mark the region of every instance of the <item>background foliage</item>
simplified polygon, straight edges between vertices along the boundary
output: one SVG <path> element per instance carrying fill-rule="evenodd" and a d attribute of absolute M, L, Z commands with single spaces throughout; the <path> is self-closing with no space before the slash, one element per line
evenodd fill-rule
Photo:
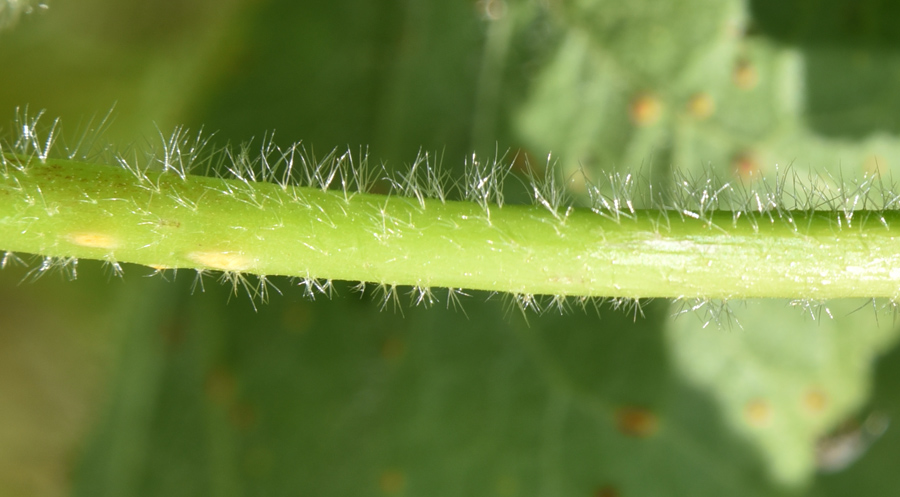
<path fill-rule="evenodd" d="M 880 439 L 859 425 L 867 420 L 899 419 L 896 329 L 890 315 L 877 315 L 862 302 L 829 302 L 832 320 L 810 303 L 752 302 L 731 307 L 743 328 L 708 326 L 716 306 L 674 319 L 678 304 L 650 302 L 641 318 L 611 310 L 523 317 L 482 294 L 464 301 L 465 312 L 443 307 L 386 309 L 339 286 L 340 299 L 308 301 L 286 281 L 275 281 L 284 293 L 254 312 L 249 302 L 208 281 L 204 293 L 192 292 L 193 275 L 180 274 L 174 281 L 144 278 L 144 268 L 128 267 L 123 280 L 108 277 L 100 265 L 82 262 L 74 283 L 54 276 L 18 285 L 28 268 L 12 267 L 0 272 L 0 493 L 7 495 L 617 495 L 879 495 L 895 487 L 900 438 L 891 426 Z M 105 136 L 119 147 L 141 146 L 180 123 L 217 132 L 218 143 L 241 142 L 272 129 L 284 143 L 300 139 L 323 153 L 334 147 L 367 146 L 371 158 L 399 168 L 421 148 L 443 155 L 445 164 L 457 166 L 474 150 L 485 156 L 509 150 L 524 157 L 558 156 L 561 173 L 635 170 L 662 178 L 673 168 L 732 179 L 774 174 L 776 166 L 816 170 L 830 186 L 878 171 L 885 179 L 900 161 L 897 36 L 888 21 L 897 15 L 885 2 L 837 0 L 827 2 L 598 0 L 384 1 L 207 0 L 142 2 L 54 1 L 0 33 L 0 111 L 10 119 L 23 104 L 61 116 L 72 135 L 115 105 L 114 122 Z M 852 464 L 825 463 L 821 442 L 843 440 L 843 454 L 861 456 Z M 568 183 L 577 202 L 580 185 Z"/>

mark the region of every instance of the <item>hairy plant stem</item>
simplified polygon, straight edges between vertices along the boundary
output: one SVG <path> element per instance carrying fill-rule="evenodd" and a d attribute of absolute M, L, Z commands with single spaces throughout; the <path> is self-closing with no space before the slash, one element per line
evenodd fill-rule
<path fill-rule="evenodd" d="M 553 210 L 541 206 L 497 205 L 357 193 L 170 173 L 146 172 L 136 174 L 124 168 L 34 157 L 13 168 L 11 159 L 0 176 L 0 250 L 63 258 L 84 258 L 141 264 L 157 268 L 188 268 L 251 274 L 372 282 L 380 284 L 472 289 L 538 295 L 644 298 L 656 297 L 735 298 L 779 297 L 813 299 L 848 297 L 897 297 L 900 280 L 900 211 L 861 210 L 850 213 L 831 211 L 711 212 L 699 217 L 668 210 L 639 210 L 619 214 L 587 209 Z"/>

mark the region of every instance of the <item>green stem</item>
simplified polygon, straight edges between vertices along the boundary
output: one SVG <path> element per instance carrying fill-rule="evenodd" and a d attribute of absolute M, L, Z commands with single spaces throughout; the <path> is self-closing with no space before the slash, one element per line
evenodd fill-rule
<path fill-rule="evenodd" d="M 496 205 L 344 192 L 229 179 L 151 172 L 135 174 L 123 168 L 51 159 L 35 160 L 14 168 L 10 159 L 0 179 L 0 250 L 37 254 L 50 257 L 83 258 L 135 263 L 158 268 L 189 268 L 266 275 L 372 282 L 380 284 L 473 289 L 526 294 L 644 298 L 654 297 L 739 298 L 776 297 L 819 299 L 846 297 L 897 297 L 900 280 L 900 212 L 858 210 L 851 216 L 833 211 L 713 212 L 701 216 L 668 210 L 639 210 L 616 217 L 598 210 L 569 209 L 564 213 L 538 206 Z"/>

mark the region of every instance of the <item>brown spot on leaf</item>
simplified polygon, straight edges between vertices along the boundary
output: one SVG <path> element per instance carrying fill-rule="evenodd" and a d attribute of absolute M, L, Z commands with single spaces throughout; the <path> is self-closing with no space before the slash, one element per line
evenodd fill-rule
<path fill-rule="evenodd" d="M 381 354 L 382 358 L 389 362 L 396 362 L 404 355 L 406 347 L 405 342 L 400 338 L 396 336 L 388 336 L 383 343 L 381 349 Z"/>
<path fill-rule="evenodd" d="M 187 333 L 184 323 L 179 319 L 173 318 L 161 324 L 158 330 L 168 351 L 177 348 L 184 340 Z"/>
<path fill-rule="evenodd" d="M 629 436 L 639 438 L 646 438 L 656 433 L 658 426 L 658 417 L 654 413 L 647 409 L 641 407 L 631 406 L 625 406 L 616 410 L 615 414 L 615 418 L 617 429 L 622 433 Z"/>
<path fill-rule="evenodd" d="M 175 228 L 181 228 L 181 222 L 176 219 L 169 219 L 161 218 L 157 223 L 158 227 Z"/>
<path fill-rule="evenodd" d="M 205 382 L 205 394 L 210 401 L 221 406 L 227 406 L 233 404 L 236 394 L 236 381 L 232 373 L 223 367 L 215 367 L 209 373 Z"/>
<path fill-rule="evenodd" d="M 740 59 L 735 65 L 733 72 L 733 82 L 740 90 L 751 90 L 756 87 L 759 81 L 759 76 L 756 67 L 749 61 L 745 59 Z"/>
<path fill-rule="evenodd" d="M 382 492 L 389 494 L 395 494 L 403 489 L 405 482 L 405 475 L 400 471 L 395 469 L 391 469 L 383 472 L 379 479 L 379 486 Z"/>
<path fill-rule="evenodd" d="M 285 329 L 295 333 L 303 333 L 309 329 L 312 318 L 312 314 L 309 306 L 304 302 L 297 302 L 287 307 L 282 315 L 282 322 Z"/>
<path fill-rule="evenodd" d="M 593 495 L 593 497 L 620 497 L 620 495 L 616 488 L 611 485 L 605 485 L 598 489 Z"/>
<path fill-rule="evenodd" d="M 257 417 L 256 411 L 253 406 L 245 402 L 237 402 L 232 405 L 228 413 L 228 418 L 230 423 L 239 430 L 246 431 L 255 425 Z"/>

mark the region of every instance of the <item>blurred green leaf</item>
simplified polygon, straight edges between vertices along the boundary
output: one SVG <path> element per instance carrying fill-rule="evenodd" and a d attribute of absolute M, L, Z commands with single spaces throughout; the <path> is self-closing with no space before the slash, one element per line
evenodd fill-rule
<path fill-rule="evenodd" d="M 504 317 L 495 304 L 467 303 L 467 315 L 442 309 L 409 309 L 402 315 L 378 311 L 374 302 L 343 299 L 315 303 L 279 298 L 255 314 L 246 313 L 246 304 L 221 306 L 226 291 L 220 288 L 180 305 L 168 283 L 156 282 L 158 287 L 132 298 L 131 345 L 126 345 L 111 410 L 82 462 L 77 495 L 203 495 L 310 493 L 318 495 L 528 495 L 536 494 L 589 495 L 608 487 L 624 495 L 653 495 L 673 490 L 694 495 L 772 495 L 756 452 L 722 425 L 715 408 L 700 393 L 671 374 L 659 325 L 665 318 L 665 305 L 646 308 L 647 318 L 637 321 L 619 312 L 600 320 L 588 314 L 531 318 L 529 327 L 518 316 Z"/>
<path fill-rule="evenodd" d="M 71 486 L 70 462 L 88 434 L 90 426 L 102 410 L 106 386 L 114 370 L 110 364 L 116 356 L 120 337 L 116 331 L 110 307 L 102 302 L 123 286 L 120 282 L 110 283 L 97 264 L 85 263 L 81 268 L 88 274 L 76 281 L 66 281 L 51 274 L 36 283 L 27 278 L 25 267 L 14 266 L 4 268 L 0 288 L 0 495 L 18 496 L 37 495 L 47 497 L 67 495 Z M 27 282 L 16 285 L 24 277 Z"/>
<path fill-rule="evenodd" d="M 776 481 L 795 487 L 806 482 L 816 470 L 816 445 L 818 440 L 866 404 L 870 388 L 873 360 L 897 342 L 894 327 L 878 322 L 878 315 L 870 304 L 856 300 L 830 302 L 827 306 L 796 308 L 782 301 L 751 302 L 728 309 L 733 315 L 725 317 L 723 309 L 711 304 L 707 312 L 720 313 L 720 320 L 734 319 L 743 328 L 725 331 L 689 315 L 668 324 L 666 333 L 676 369 L 691 383 L 709 394 L 722 406 L 723 416 L 734 431 L 743 435 L 765 454 L 769 472 Z"/>
<path fill-rule="evenodd" d="M 888 495 L 897 487 L 898 479 L 894 462 L 900 453 L 900 432 L 896 428 L 896 423 L 900 416 L 900 405 L 897 393 L 900 387 L 900 350 L 896 347 L 880 359 L 875 374 L 875 381 L 870 400 L 836 432 L 841 438 L 834 437 L 840 442 L 836 447 L 848 464 L 839 471 L 823 475 L 815 483 L 810 495 L 820 496 L 843 495 L 854 493 L 869 495 Z"/>

